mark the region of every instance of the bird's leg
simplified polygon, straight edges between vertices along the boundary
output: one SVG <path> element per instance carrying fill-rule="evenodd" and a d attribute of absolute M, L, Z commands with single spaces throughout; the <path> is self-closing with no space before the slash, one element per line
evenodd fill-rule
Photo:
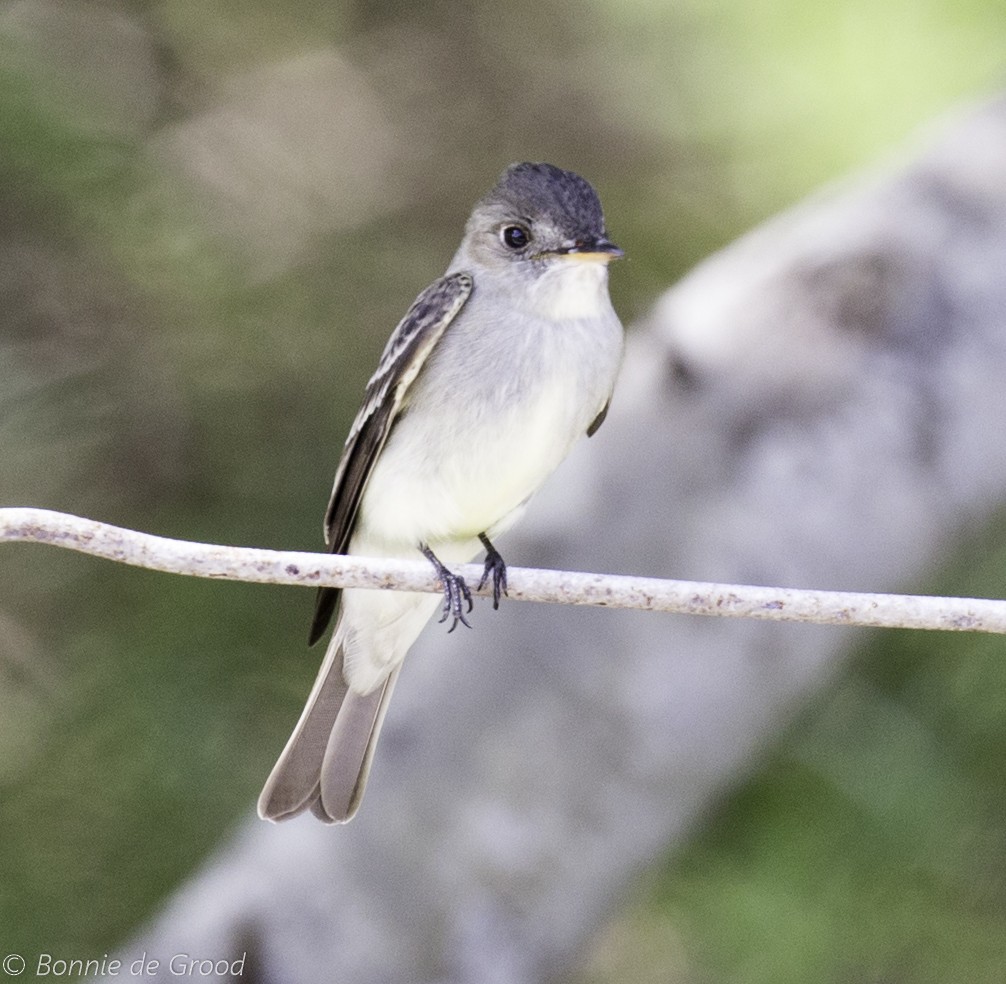
<path fill-rule="evenodd" d="M 448 632 L 453 632 L 459 622 L 470 628 L 470 624 L 466 619 L 462 603 L 467 602 L 467 612 L 472 611 L 473 603 L 470 590 L 462 577 L 454 574 L 439 560 L 427 544 L 420 544 L 420 550 L 433 565 L 443 586 L 443 600 L 442 615 L 438 622 L 444 623 L 449 616 L 454 619 Z"/>
<path fill-rule="evenodd" d="M 493 606 L 494 610 L 498 609 L 501 595 L 507 595 L 507 580 L 506 563 L 500 554 L 493 545 L 485 533 L 480 533 L 479 538 L 486 550 L 486 555 L 483 574 L 478 587 L 480 591 L 488 581 L 491 574 L 493 587 Z"/>

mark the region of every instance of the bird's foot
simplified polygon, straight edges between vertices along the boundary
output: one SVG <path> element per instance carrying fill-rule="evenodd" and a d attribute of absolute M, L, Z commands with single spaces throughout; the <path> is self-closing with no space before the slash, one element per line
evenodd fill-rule
<path fill-rule="evenodd" d="M 420 550 L 433 565 L 443 586 L 443 598 L 442 615 L 438 622 L 443 623 L 450 617 L 453 621 L 448 632 L 453 632 L 459 622 L 467 627 L 472 627 L 465 617 L 466 611 L 463 606 L 467 602 L 467 612 L 471 612 L 473 605 L 471 593 L 463 577 L 452 573 L 436 556 L 428 545 L 422 544 Z"/>
<path fill-rule="evenodd" d="M 487 535 L 482 533 L 479 538 L 486 550 L 486 555 L 483 574 L 478 586 L 480 590 L 487 584 L 491 575 L 493 587 L 493 606 L 494 610 L 498 609 L 501 595 L 507 595 L 507 569 L 505 561 L 490 541 Z"/>

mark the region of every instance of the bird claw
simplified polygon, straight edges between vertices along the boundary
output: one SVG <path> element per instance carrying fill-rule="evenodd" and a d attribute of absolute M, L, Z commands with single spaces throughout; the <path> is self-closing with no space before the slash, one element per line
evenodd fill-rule
<path fill-rule="evenodd" d="M 465 617 L 465 612 L 462 607 L 463 603 L 467 602 L 467 611 L 471 612 L 473 604 L 470 590 L 463 578 L 445 570 L 440 575 L 444 585 L 444 598 L 440 623 L 444 622 L 450 617 L 454 618 L 448 633 L 453 632 L 460 623 L 471 629 L 470 624 Z"/>
<path fill-rule="evenodd" d="M 478 588 L 480 590 L 487 584 L 491 575 L 493 588 L 493 609 L 498 610 L 501 595 L 507 595 L 507 569 L 505 561 L 489 540 L 485 534 L 480 534 L 480 538 L 486 550 L 484 569 Z"/>
<path fill-rule="evenodd" d="M 443 586 L 443 598 L 442 613 L 438 623 L 443 623 L 449 618 L 454 618 L 448 632 L 453 632 L 459 623 L 472 628 L 465 616 L 464 604 L 467 603 L 467 612 L 471 612 L 473 608 L 472 596 L 464 578 L 449 571 L 428 546 L 422 545 L 421 551 L 433 565 Z"/>

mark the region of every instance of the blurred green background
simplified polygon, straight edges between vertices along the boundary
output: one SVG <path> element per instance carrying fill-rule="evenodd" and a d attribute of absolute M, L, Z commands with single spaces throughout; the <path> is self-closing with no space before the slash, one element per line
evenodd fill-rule
<path fill-rule="evenodd" d="M 387 335 L 417 291 L 446 266 L 470 206 L 511 159 L 545 159 L 582 172 L 600 189 L 612 234 L 630 256 L 614 273 L 614 302 L 628 322 L 699 259 L 812 190 L 903 147 L 906 137 L 956 103 L 997 89 L 1006 63 L 1006 6 L 992 0 L 854 0 L 848 3 L 604 0 L 581 4 L 226 0 L 18 1 L 0 6 L 0 504 L 51 507 L 171 536 L 270 547 L 319 549 L 321 517 L 344 432 Z M 759 776 L 712 812 L 684 854 L 655 865 L 586 958 L 577 981 L 841 982 L 1002 981 L 1006 964 L 1005 660 L 996 639 L 879 635 L 842 681 L 768 754 Z M 4 950 L 92 955 L 114 946 L 247 815 L 316 671 L 318 655 L 303 648 L 311 600 L 304 591 L 188 581 L 20 544 L 0 557 L 0 936 Z M 1001 529 L 984 558 L 925 587 L 1003 594 Z"/>

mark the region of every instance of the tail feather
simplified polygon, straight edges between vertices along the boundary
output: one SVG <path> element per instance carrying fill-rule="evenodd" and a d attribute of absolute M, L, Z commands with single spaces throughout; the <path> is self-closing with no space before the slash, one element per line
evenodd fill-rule
<path fill-rule="evenodd" d="M 313 687 L 297 725 L 266 782 L 258 801 L 258 814 L 264 819 L 280 821 L 297 815 L 310 806 L 319 795 L 321 770 L 332 730 L 348 691 L 343 679 L 342 667 L 343 659 L 341 625 L 337 625 Z"/>
<path fill-rule="evenodd" d="M 343 678 L 343 633 L 339 624 L 336 628 L 316 680 L 297 725 L 266 782 L 258 802 L 259 817 L 276 822 L 291 818 L 308 809 L 326 823 L 343 823 L 351 819 L 359 807 L 369 773 L 377 740 L 400 667 L 396 667 L 380 686 L 367 695 L 348 690 Z"/>
<path fill-rule="evenodd" d="M 315 815 L 327 822 L 343 823 L 352 819 L 360 805 L 372 763 L 374 752 L 390 699 L 400 668 L 399 664 L 381 686 L 371 693 L 362 695 L 349 690 L 340 709 L 330 736 L 321 769 L 319 799 L 311 806 Z"/>

